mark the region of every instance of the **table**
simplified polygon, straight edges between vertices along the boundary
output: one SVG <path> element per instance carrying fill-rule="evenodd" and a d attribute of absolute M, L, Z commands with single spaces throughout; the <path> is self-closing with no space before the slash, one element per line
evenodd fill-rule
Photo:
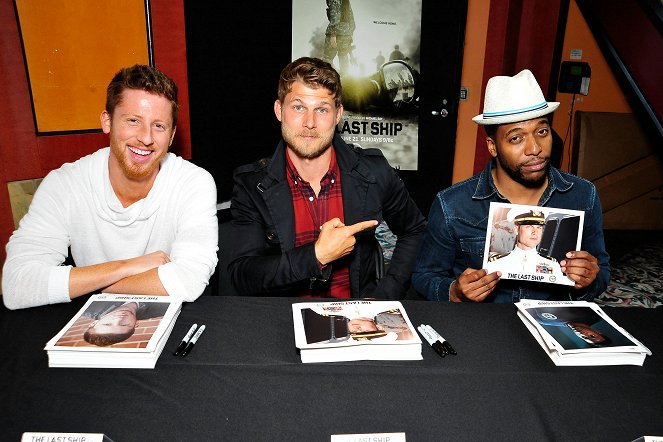
<path fill-rule="evenodd" d="M 582 367 L 556 367 L 517 318 L 514 305 L 452 304 L 423 301 L 403 301 L 412 322 L 431 324 L 453 344 L 459 355 L 442 359 L 424 344 L 422 361 L 375 361 L 319 364 L 302 364 L 295 350 L 290 306 L 297 298 L 203 297 L 185 306 L 154 370 L 48 368 L 44 344 L 68 322 L 85 300 L 18 311 L 0 310 L 0 337 L 3 346 L 0 367 L 0 441 L 18 441 L 23 431 L 104 433 L 116 442 L 139 441 L 259 441 L 268 440 L 329 441 L 331 434 L 393 432 L 405 432 L 408 441 L 456 440 L 575 440 L 630 441 L 642 435 L 663 435 L 663 309 L 606 308 L 610 316 L 653 351 L 642 366 Z M 194 321 L 208 327 L 187 359 L 171 356 L 183 336 Z"/>

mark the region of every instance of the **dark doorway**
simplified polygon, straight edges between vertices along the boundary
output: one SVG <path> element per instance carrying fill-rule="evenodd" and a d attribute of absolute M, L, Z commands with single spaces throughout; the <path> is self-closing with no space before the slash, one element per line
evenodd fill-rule
<path fill-rule="evenodd" d="M 186 1 L 185 16 L 193 162 L 210 171 L 216 180 L 219 202 L 230 200 L 232 193 L 232 172 L 235 167 L 271 155 L 279 139 L 280 129 L 272 111 L 279 72 L 291 59 L 291 46 L 292 7 L 290 2 L 204 2 Z M 399 172 L 422 212 L 427 213 L 436 192 L 451 184 L 467 5 L 467 0 L 455 1 L 423 0 L 421 50 L 418 170 Z"/>

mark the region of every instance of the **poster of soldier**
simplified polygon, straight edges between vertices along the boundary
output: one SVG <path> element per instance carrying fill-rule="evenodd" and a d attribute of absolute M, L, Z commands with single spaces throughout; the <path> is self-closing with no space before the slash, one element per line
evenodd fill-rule
<path fill-rule="evenodd" d="M 422 0 L 387 0 L 378 2 L 371 0 L 293 0 L 292 60 L 305 56 L 321 58 L 331 63 L 339 71 L 342 81 L 344 114 L 336 130 L 346 142 L 366 148 L 379 148 L 392 166 L 404 170 L 418 170 L 418 117 L 419 99 L 416 85 L 419 80 Z"/>
<path fill-rule="evenodd" d="M 560 261 L 564 260 L 567 252 L 580 249 L 584 216 L 583 211 L 492 202 L 490 206 L 487 227 L 483 266 L 489 273 L 500 271 L 503 279 L 511 279 L 560 284 L 573 286 L 574 282 L 563 273 L 560 266 Z"/>

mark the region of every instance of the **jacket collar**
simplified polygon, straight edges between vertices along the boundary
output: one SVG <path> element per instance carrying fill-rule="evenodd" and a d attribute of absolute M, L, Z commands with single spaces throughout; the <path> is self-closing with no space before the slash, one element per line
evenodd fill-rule
<path fill-rule="evenodd" d="M 265 190 L 278 183 L 286 181 L 286 159 L 285 157 L 286 153 L 285 142 L 281 139 L 272 158 L 268 162 L 266 174 L 258 185 L 259 189 Z"/>
<path fill-rule="evenodd" d="M 359 157 L 354 150 L 354 148 L 349 146 L 337 133 L 333 140 L 333 145 L 335 149 L 337 161 L 338 162 L 341 173 L 352 174 L 368 182 L 372 183 L 376 183 L 376 177 L 365 163 L 359 161 Z"/>

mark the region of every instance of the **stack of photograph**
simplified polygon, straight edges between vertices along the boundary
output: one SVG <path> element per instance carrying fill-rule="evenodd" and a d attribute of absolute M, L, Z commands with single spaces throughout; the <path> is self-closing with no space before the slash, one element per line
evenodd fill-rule
<path fill-rule="evenodd" d="M 300 352 L 302 363 L 368 360 L 422 360 L 421 341 L 401 303 L 397 301 L 352 301 L 315 303 L 311 302 L 296 303 L 292 305 L 295 337 L 295 343 Z"/>
<path fill-rule="evenodd" d="M 181 310 L 181 301 L 165 296 L 146 296 L 119 294 L 97 294 L 90 297 L 85 304 L 58 334 L 53 337 L 45 346 L 48 356 L 50 367 L 111 368 L 154 368 Z"/>
<path fill-rule="evenodd" d="M 619 326 L 596 304 L 584 301 L 546 301 L 524 300 L 515 304 L 517 308 L 517 314 L 552 361 L 559 366 L 637 365 L 642 366 L 647 355 L 651 355 L 651 351 L 625 330 Z"/>

